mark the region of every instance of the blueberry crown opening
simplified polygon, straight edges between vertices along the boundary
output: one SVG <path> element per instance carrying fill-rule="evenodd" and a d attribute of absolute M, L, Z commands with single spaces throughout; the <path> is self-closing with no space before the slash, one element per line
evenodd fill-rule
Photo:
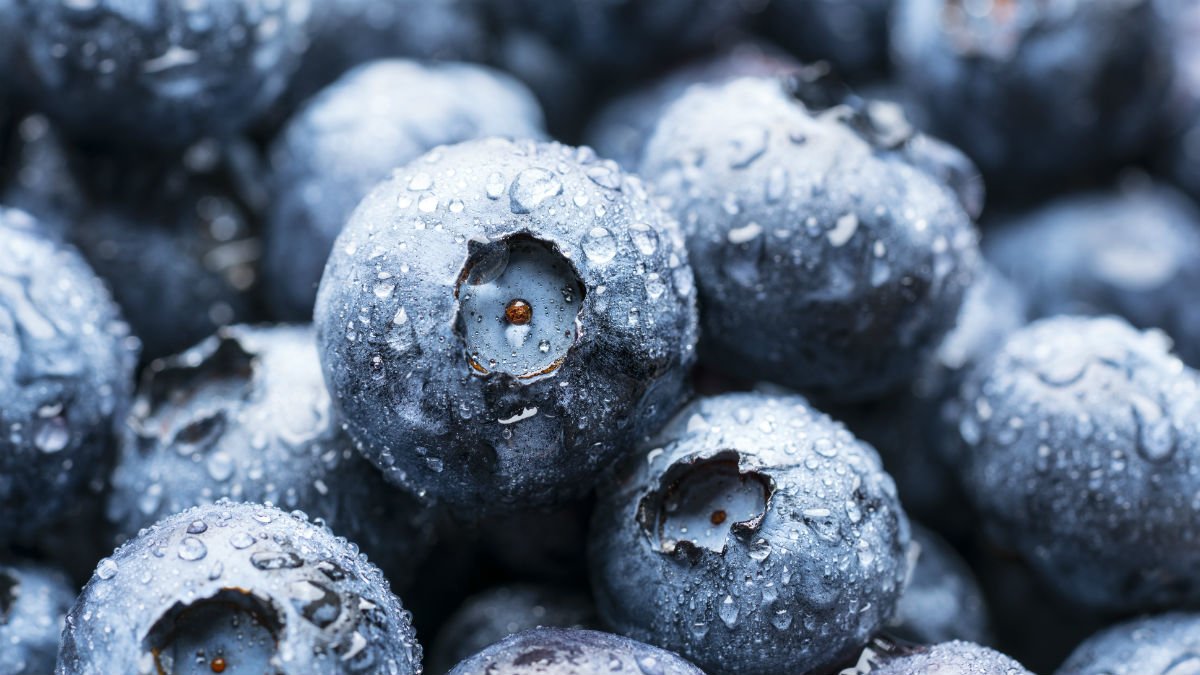
<path fill-rule="evenodd" d="M 142 387 L 143 394 L 138 400 L 134 418 L 138 430 L 148 437 L 157 438 L 166 436 L 183 446 L 201 446 L 220 435 L 225 425 L 225 411 L 220 402 L 244 401 L 251 394 L 256 357 L 247 351 L 236 337 L 222 333 L 201 347 L 200 359 L 194 350 L 179 356 L 157 361 L 147 368 Z M 170 434 L 160 433 L 165 428 Z"/>
<path fill-rule="evenodd" d="M 675 464 L 664 473 L 659 488 L 642 499 L 637 516 L 644 531 L 663 553 L 673 553 L 678 550 L 696 554 L 703 548 L 718 553 L 725 553 L 729 534 L 746 534 L 757 530 L 765 516 L 768 503 L 774 490 L 772 481 L 766 475 L 741 469 L 736 451 L 725 451 L 708 458 L 691 458 Z"/>
<path fill-rule="evenodd" d="M 143 647 L 153 660 L 157 675 L 211 675 L 218 672 L 227 675 L 271 675 L 277 672 L 273 663 L 283 626 L 281 613 L 269 602 L 240 588 L 226 588 L 209 597 L 186 604 L 181 602 L 174 605 L 158 619 L 143 642 Z"/>
<path fill-rule="evenodd" d="M 496 240 L 473 239 L 468 242 L 468 257 L 455 288 L 458 309 L 456 331 L 464 343 L 467 364 L 473 374 L 484 377 L 497 372 L 526 382 L 552 374 L 562 365 L 580 334 L 579 317 L 585 294 L 585 286 L 569 260 L 552 244 L 523 233 Z"/>

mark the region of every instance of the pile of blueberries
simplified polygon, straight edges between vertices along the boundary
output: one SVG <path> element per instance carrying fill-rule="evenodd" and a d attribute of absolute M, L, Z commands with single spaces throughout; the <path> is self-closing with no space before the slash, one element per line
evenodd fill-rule
<path fill-rule="evenodd" d="M 0 675 L 1195 675 L 1200 664 L 1200 0 L 0 0 Z"/>

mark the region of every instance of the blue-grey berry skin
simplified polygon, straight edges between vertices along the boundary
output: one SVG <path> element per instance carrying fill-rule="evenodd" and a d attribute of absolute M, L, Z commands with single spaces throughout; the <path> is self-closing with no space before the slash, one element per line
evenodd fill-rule
<path fill-rule="evenodd" d="M 11 142 L 5 150 L 7 154 L 0 159 L 0 198 L 6 205 L 23 210 L 35 216 L 46 230 L 62 238 L 80 214 L 84 212 L 89 199 L 83 186 L 77 178 L 68 146 L 58 131 L 43 114 L 29 114 L 14 120 L 11 132 Z"/>
<path fill-rule="evenodd" d="M 490 39 L 484 23 L 484 0 L 313 0 L 309 44 L 299 68 L 292 78 L 286 98 L 293 101 L 302 101 L 342 76 L 344 72 L 360 64 L 377 59 L 407 57 L 424 60 L 457 61 L 480 61 L 486 54 Z"/>
<path fill-rule="evenodd" d="M 888 65 L 887 34 L 888 18 L 895 0 L 771 0 L 766 9 L 764 21 L 770 35 L 804 61 L 826 60 L 845 77 L 859 80 L 877 75 L 886 70 Z"/>
<path fill-rule="evenodd" d="M 145 372 L 134 405 L 120 436 L 120 457 L 113 472 L 107 512 L 126 538 L 166 516 L 223 498 L 272 504 L 322 519 L 363 548 L 397 586 L 405 586 L 432 543 L 432 517 L 414 498 L 386 484 L 378 471 L 359 455 L 337 421 L 321 374 L 313 331 L 308 326 L 231 327 L 179 355 L 153 362 Z"/>
<path fill-rule="evenodd" d="M 0 543 L 31 536 L 65 511 L 101 468 L 108 453 L 114 423 L 129 405 L 138 347 L 104 285 L 74 248 L 58 243 L 44 233 L 37 222 L 24 212 L 0 207 L 0 401 L 0 509 Z"/>
<path fill-rule="evenodd" d="M 967 565 L 954 549 L 936 533 L 916 523 L 912 523 L 912 544 L 910 555 L 916 560 L 910 565 L 911 573 L 887 630 L 890 634 L 919 644 L 932 644 L 957 640 L 981 643 L 989 643 L 991 633 L 986 603 L 978 582 Z"/>
<path fill-rule="evenodd" d="M 315 320 L 326 382 L 348 430 L 364 452 L 392 480 L 477 516 L 564 501 L 586 493 L 602 470 L 673 413 L 685 395 L 697 332 L 694 282 L 677 224 L 650 199 L 641 182 L 587 148 L 489 139 L 438 148 L 402 168 L 363 199 L 335 244 L 319 289 Z"/>
<path fill-rule="evenodd" d="M 1200 42 L 1194 38 L 1200 33 L 1200 4 L 1191 0 L 1179 0 L 1173 4 L 1175 13 L 1171 15 L 1172 31 L 1172 50 L 1176 74 L 1171 106 L 1173 122 L 1176 128 L 1161 148 L 1158 163 L 1160 170 L 1195 200 L 1200 201 Z"/>
<path fill-rule="evenodd" d="M 914 649 L 911 653 L 893 658 L 885 658 L 871 665 L 869 672 L 873 675 L 1034 675 L 1019 663 L 1006 655 L 986 647 L 969 642 L 953 641 Z"/>
<path fill-rule="evenodd" d="M 975 366 L 991 358 L 1003 344 L 1007 336 L 1027 323 L 1027 301 L 1017 287 L 986 263 L 964 297 L 955 326 L 921 364 L 908 386 L 885 398 L 857 405 L 831 407 L 826 410 L 843 422 L 858 436 L 880 451 L 885 467 L 895 479 L 907 513 L 945 530 L 962 533 L 974 527 L 973 518 L 952 463 L 962 409 L 956 395 L 963 380 Z"/>
<path fill-rule="evenodd" d="M 592 583 L 600 616 L 615 631 L 680 653 L 712 675 L 798 673 L 821 673 L 855 653 L 893 615 L 908 569 L 909 524 L 897 498 L 893 481 L 883 470 L 876 452 L 800 397 L 747 393 L 699 399 L 683 410 L 600 488 L 591 534 Z"/>
<path fill-rule="evenodd" d="M 922 354 L 952 326 L 962 298 L 978 264 L 977 235 L 958 195 L 935 175 L 945 168 L 927 155 L 922 137 L 905 124 L 895 105 L 803 103 L 796 97 L 810 96 L 805 83 L 746 78 L 716 86 L 694 86 L 665 112 L 644 154 L 641 170 L 663 196 L 684 229 L 699 291 L 706 362 L 744 378 L 768 380 L 824 398 L 851 401 L 877 397 L 910 378 Z"/>
<path fill-rule="evenodd" d="M 933 133 L 962 148 L 984 171 L 990 190 L 1025 200 L 1137 156 L 1157 132 L 1172 75 L 1167 43 L 1156 3 L 1149 1 L 1086 0 L 1082 2 L 1044 3 L 1031 0 L 990 5 L 978 12 L 955 0 L 899 0 L 893 15 L 891 37 L 894 59 L 901 76 L 930 112 Z"/>
<path fill-rule="evenodd" d="M 981 365 L 965 382 L 960 393 L 964 413 L 959 423 L 962 480 L 985 525 L 999 542 L 1019 552 L 1050 586 L 1076 605 L 1113 613 L 1200 603 L 1200 589 L 1193 572 L 1200 559 L 1195 543 L 1200 537 L 1194 518 L 1200 460 L 1200 437 L 1193 422 L 1200 413 L 1200 377 L 1169 351 L 1169 340 L 1159 331 L 1140 332 L 1117 318 L 1058 317 L 1040 320 L 1012 334 L 993 359 Z"/>
<path fill-rule="evenodd" d="M 200 3 L 171 0 L 165 2 L 102 0 L 84 3 L 68 3 L 16 0 L 23 10 L 24 51 L 31 65 L 30 89 L 37 104 L 75 137 L 98 144 L 179 147 L 206 135 L 228 136 L 246 126 L 281 94 L 308 41 L 309 1 L 214 0 Z"/>
<path fill-rule="evenodd" d="M 13 113 L 13 103 L 10 99 L 17 85 L 16 78 L 12 75 L 17 72 L 17 60 L 20 31 L 19 32 L 18 9 L 15 0 L 0 0 L 0 153 L 3 153 L 5 144 L 3 137 L 8 122 Z"/>
<path fill-rule="evenodd" d="M 781 75 L 800 67 L 799 63 L 776 49 L 760 43 L 744 43 L 718 55 L 689 64 L 652 83 L 620 96 L 604 105 L 590 120 L 584 136 L 586 142 L 601 155 L 615 161 L 628 170 L 637 171 L 645 147 L 665 109 L 695 84 L 725 82 L 739 77 Z"/>
<path fill-rule="evenodd" d="M 448 672 L 459 662 L 512 635 L 540 627 L 563 628 L 598 628 L 593 603 L 585 593 L 550 586 L 517 584 L 498 587 L 469 598 L 442 627 L 431 647 L 426 672 L 432 675 L 441 675 Z"/>
<path fill-rule="evenodd" d="M 657 675 L 704 675 L 698 668 L 671 652 L 618 635 L 584 629 L 538 628 L 510 636 L 463 661 L 450 671 L 450 675 L 534 675 L 547 672 L 557 675 L 595 675 L 601 673 L 639 673 Z"/>
<path fill-rule="evenodd" d="M 381 572 L 351 543 L 296 513 L 288 514 L 274 508 L 246 503 L 223 502 L 190 509 L 156 523 L 103 560 L 68 614 L 55 675 L 172 674 L 278 675 L 340 674 L 411 675 L 421 672 L 421 651 L 406 613 Z"/>
<path fill-rule="evenodd" d="M 186 349 L 222 326 L 254 318 L 250 288 L 254 285 L 257 242 L 246 216 L 235 202 L 222 194 L 208 194 L 162 210 L 98 206 L 70 229 L 68 237 L 112 288 L 114 296 L 145 346 L 144 358 L 159 358 Z"/>
<path fill-rule="evenodd" d="M 1029 212 L 996 220 L 984 241 L 984 254 L 1021 288 L 1035 316 L 1117 314 L 1139 328 L 1160 328 L 1173 338 L 1182 359 L 1193 365 L 1200 365 L 1200 304 L 1195 302 L 1195 289 L 1200 287 L 1200 211 L 1186 197 L 1163 185 L 1139 185 L 1113 191 L 1099 191 L 1063 196 Z"/>
<path fill-rule="evenodd" d="M 500 35 L 491 62 L 520 80 L 535 94 L 545 115 L 547 128 L 555 138 L 569 138 L 577 136 L 585 118 L 595 104 L 595 88 L 591 80 L 583 73 L 583 67 L 569 59 L 544 36 L 531 30 L 510 28 Z"/>
<path fill-rule="evenodd" d="M 75 598 L 75 590 L 61 573 L 36 564 L 15 562 L 0 565 L 0 645 L 0 675 L 38 675 L 53 672 L 63 621 Z"/>
<path fill-rule="evenodd" d="M 531 30 L 541 34 L 570 60 L 577 62 L 595 77 L 611 80 L 636 75 L 686 55 L 711 51 L 744 20 L 745 12 L 740 3 L 727 0 L 660 0 L 651 3 L 609 2 L 605 0 L 565 0 L 561 2 L 544 2 L 540 0 L 488 0 L 500 25 L 507 30 Z"/>
<path fill-rule="evenodd" d="M 1084 641 L 1056 671 L 1056 675 L 1168 675 L 1183 674 L 1200 668 L 1200 615 L 1189 613 L 1170 613 L 1131 620 L 1106 629 Z"/>
<path fill-rule="evenodd" d="M 351 71 L 304 106 L 275 141 L 271 155 L 277 190 L 267 225 L 264 271 L 272 310 L 279 318 L 310 321 L 317 287 L 334 241 L 358 202 L 392 171 L 439 145 L 492 136 L 543 139 L 542 115 L 531 93 L 509 75 L 481 66 L 455 63 L 429 64 L 397 59 L 371 62 Z"/>

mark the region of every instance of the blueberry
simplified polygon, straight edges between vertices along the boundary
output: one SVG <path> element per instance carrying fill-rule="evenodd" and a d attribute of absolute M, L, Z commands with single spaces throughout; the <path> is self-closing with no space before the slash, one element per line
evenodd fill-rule
<path fill-rule="evenodd" d="M 592 580 L 601 619 L 618 632 L 681 653 L 712 675 L 823 672 L 862 647 L 893 614 L 907 573 L 908 521 L 875 451 L 799 397 L 743 393 L 700 399 L 687 406 L 600 490 L 591 533 Z"/>
<path fill-rule="evenodd" d="M 38 223 L 22 211 L 0 208 L 0 321 L 0 428 L 6 430 L 0 437 L 0 543 L 32 535 L 64 512 L 102 466 L 108 452 L 113 423 L 128 405 L 138 349 L 107 290 L 75 250 L 52 240 L 39 229 Z"/>
<path fill-rule="evenodd" d="M 490 139 L 436 149 L 392 175 L 360 204 L 337 241 L 321 283 L 316 306 L 316 326 L 326 382 L 350 434 L 390 479 L 477 515 L 564 501 L 588 491 L 599 472 L 669 416 L 685 395 L 687 370 L 694 358 L 696 316 L 693 278 L 676 224 L 652 202 L 640 182 L 585 148 Z"/>
<path fill-rule="evenodd" d="M 439 632 L 430 651 L 428 673 L 438 675 L 447 672 L 458 663 L 511 635 L 540 627 L 565 628 L 594 628 L 597 623 L 592 602 L 585 594 L 549 586 L 529 585 L 513 585 L 498 587 L 470 598 L 449 620 Z"/>
<path fill-rule="evenodd" d="M 910 552 L 916 562 L 910 565 L 911 573 L 888 629 L 894 635 L 923 645 L 958 640 L 983 643 L 990 640 L 989 620 L 985 600 L 979 585 L 969 567 L 948 543 L 937 534 L 912 522 L 912 545 Z"/>
<path fill-rule="evenodd" d="M 413 61 L 385 60 L 359 66 L 304 106 L 275 142 L 272 154 L 277 192 L 268 221 L 264 271 L 273 312 L 288 320 L 310 320 L 316 289 L 334 241 L 356 205 L 388 173 L 439 145 L 490 136 L 543 137 L 541 114 L 531 94 L 508 75 L 480 66 L 461 64 L 424 65 Z"/>
<path fill-rule="evenodd" d="M 11 141 L 6 157 L 0 157 L 0 187 L 3 191 L 3 203 L 25 211 L 37 217 L 45 229 L 58 237 L 64 237 L 77 216 L 86 212 L 89 197 L 85 186 L 77 179 L 69 146 L 45 116 L 31 113 L 16 120 L 10 133 Z"/>
<path fill-rule="evenodd" d="M 1200 4 L 1192 0 L 1175 0 L 1176 13 L 1172 15 L 1173 37 L 1172 43 L 1176 75 L 1172 104 L 1173 120 L 1177 128 L 1164 145 L 1157 160 L 1167 175 L 1193 198 L 1200 201 L 1200 43 L 1194 38 L 1200 31 Z"/>
<path fill-rule="evenodd" d="M 1064 196 L 1032 211 L 996 221 L 985 239 L 985 255 L 1021 287 L 1036 317 L 1060 314 L 1120 315 L 1137 327 L 1162 329 L 1175 339 L 1181 358 L 1194 365 L 1200 365 L 1200 306 L 1194 302 L 1194 293 L 1200 282 L 1200 212 L 1187 198 L 1164 186 L 1148 185 L 1107 192 L 1093 192 Z"/>
<path fill-rule="evenodd" d="M 95 0 L 84 3 L 42 2 L 38 0 L 15 0 L 23 11 L 24 48 L 31 65 L 30 88 L 39 108 L 47 112 L 74 137 L 116 147 L 129 143 L 160 147 L 179 147 L 206 135 L 227 135 L 240 130 L 266 109 L 284 89 L 308 38 L 308 0 L 266 4 L 249 0 L 217 0 L 202 2 L 135 0 Z"/>
<path fill-rule="evenodd" d="M 391 673 L 398 675 L 420 673 L 421 652 L 405 611 L 380 572 L 352 544 L 302 517 L 260 505 L 225 502 L 186 510 L 157 523 L 101 561 L 68 616 L 58 660 L 57 675 L 109 675 L 113 673 L 234 674 Z"/>
<path fill-rule="evenodd" d="M 888 61 L 887 42 L 887 22 L 894 0 L 774 0 L 768 4 L 764 22 L 772 36 L 802 59 L 809 61 L 821 59 L 829 61 L 838 72 L 853 79 L 869 78 L 886 70 Z"/>
<path fill-rule="evenodd" d="M 406 584 L 432 542 L 431 518 L 413 498 L 386 484 L 376 469 L 360 457 L 336 421 L 320 370 L 313 332 L 307 327 L 252 328 L 234 325 L 178 356 L 153 362 L 146 371 L 131 414 L 123 430 L 107 512 L 126 537 L 170 514 L 224 497 L 301 510 L 327 521 L 331 528 L 359 544 L 399 587 Z"/>
<path fill-rule="evenodd" d="M 0 564 L 0 642 L 4 647 L 0 652 L 0 675 L 34 675 L 53 672 L 64 617 L 74 600 L 75 593 L 66 578 L 56 571 L 30 563 Z"/>
<path fill-rule="evenodd" d="M 1040 320 L 1012 334 L 993 358 L 979 367 L 964 383 L 960 396 L 965 413 L 959 423 L 962 480 L 994 539 L 1020 553 L 1049 585 L 1080 607 L 1119 612 L 1196 603 L 1200 593 L 1192 571 L 1200 560 L 1185 543 L 1200 536 L 1190 515 L 1199 486 L 1193 466 L 1200 438 L 1192 421 L 1200 414 L 1200 377 L 1169 352 L 1167 337 L 1156 331 L 1141 333 L 1117 318 L 1058 317 Z"/>
<path fill-rule="evenodd" d="M 950 460 L 957 437 L 957 423 L 963 414 L 956 397 L 963 379 L 970 370 L 993 355 L 1008 335 L 1026 323 L 1026 301 L 1015 285 L 986 263 L 964 296 L 956 324 L 921 365 L 909 386 L 880 400 L 857 405 L 828 407 L 826 411 L 844 422 L 856 435 L 873 445 L 879 452 L 889 473 L 894 477 L 907 513 L 954 532 L 965 532 L 974 529 L 973 518 Z M 978 637 L 962 636 L 979 642 Z"/>
<path fill-rule="evenodd" d="M 556 139 L 577 137 L 584 118 L 594 103 L 595 92 L 592 83 L 580 65 L 564 56 L 561 50 L 553 46 L 545 37 L 530 30 L 510 29 L 499 36 L 493 61 L 500 67 L 526 84 L 538 99 L 545 114 L 548 129 Z"/>
<path fill-rule="evenodd" d="M 620 96 L 604 105 L 591 119 L 585 132 L 585 141 L 601 155 L 617 162 L 629 171 L 637 171 L 645 147 L 665 109 L 696 84 L 726 82 L 740 77 L 780 75 L 801 67 L 798 62 L 766 45 L 755 43 L 744 43 L 717 55 L 689 64 L 660 79 Z"/>
<path fill-rule="evenodd" d="M 922 354 L 950 328 L 978 261 L 976 234 L 958 196 L 935 175 L 948 170 L 928 153 L 926 142 L 905 123 L 896 106 L 850 101 L 843 103 L 822 84 L 793 79 L 790 86 L 765 78 L 737 80 L 720 86 L 693 88 L 666 111 L 644 154 L 642 171 L 670 201 L 670 208 L 683 225 L 703 307 L 704 361 L 745 378 L 768 380 L 825 398 L 856 400 L 876 397 L 910 378 Z"/>
<path fill-rule="evenodd" d="M 528 675 L 550 672 L 560 675 L 589 675 L 602 672 L 624 672 L 647 675 L 703 675 L 699 669 L 673 653 L 620 636 L 591 630 L 552 628 L 538 628 L 510 636 L 460 663 L 450 671 L 450 675 Z"/>
<path fill-rule="evenodd" d="M 982 675 L 1033 675 L 1018 662 L 999 652 L 971 642 L 953 641 L 915 649 L 910 653 L 873 664 L 869 671 L 873 675 L 928 675 L 934 673 Z"/>
<path fill-rule="evenodd" d="M 1164 675 L 1183 674 L 1200 668 L 1200 614 L 1170 613 L 1157 616 L 1135 619 L 1109 628 L 1091 637 L 1078 647 L 1056 672 L 1056 675 L 1132 675 L 1146 673 L 1160 673 Z"/>
<path fill-rule="evenodd" d="M 111 285 L 113 293 L 145 347 L 144 356 L 149 359 L 176 353 L 208 335 L 221 326 L 254 318 L 255 313 L 250 292 L 255 280 L 255 266 L 258 242 L 241 207 L 222 193 L 204 193 L 165 208 L 133 209 L 116 206 L 99 206 L 72 227 L 68 235 L 96 270 Z"/>
<path fill-rule="evenodd" d="M 12 94 L 16 84 L 12 75 L 17 70 L 17 48 L 20 33 L 19 28 L 17 7 L 14 0 L 0 0 L 0 130 L 2 132 L 12 113 L 12 103 L 9 99 Z M 0 139 L 0 152 L 3 152 L 4 144 Z"/>
<path fill-rule="evenodd" d="M 734 27 L 743 21 L 745 11 L 739 3 L 726 0 L 657 0 L 651 3 L 633 2 L 598 2 L 594 0 L 564 0 L 560 2 L 545 2 L 541 0 L 488 0 L 496 16 L 496 22 L 506 30 L 531 30 L 541 34 L 569 59 L 578 62 L 593 76 L 602 80 L 619 80 L 688 54 L 710 51 Z"/>
<path fill-rule="evenodd" d="M 335 80 L 352 67 L 376 59 L 396 57 L 410 57 L 425 60 L 482 60 L 486 53 L 489 37 L 485 30 L 483 0 L 313 0 L 310 43 L 291 82 L 287 99 L 302 101 Z"/>
<path fill-rule="evenodd" d="M 956 0 L 898 0 L 890 32 L 895 60 L 902 77 L 931 114 L 932 132 L 963 148 L 982 169 L 992 190 L 1013 197 L 1028 198 L 1071 182 L 1088 173 L 1136 157 L 1154 136 L 1172 74 L 1156 3 L 1091 0 L 1060 4 L 1025 1 L 987 5 L 979 12 Z"/>

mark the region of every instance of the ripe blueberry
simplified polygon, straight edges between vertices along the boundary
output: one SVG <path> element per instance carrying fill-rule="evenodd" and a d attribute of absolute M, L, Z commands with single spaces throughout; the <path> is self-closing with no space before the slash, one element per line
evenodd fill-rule
<path fill-rule="evenodd" d="M 1198 488 L 1196 468 L 1200 437 L 1193 422 L 1200 413 L 1200 377 L 1169 352 L 1167 338 L 1157 331 L 1139 332 L 1117 318 L 1058 317 L 1040 320 L 1012 334 L 994 357 L 977 368 L 962 386 L 959 455 L 956 465 L 983 522 L 998 541 L 1016 550 L 1052 588 L 1079 606 L 1116 613 L 1196 603 L 1200 588 L 1191 572 L 1200 561 L 1193 547 L 1180 544 L 1200 537 L 1192 512 Z"/>
<path fill-rule="evenodd" d="M 188 509 L 157 523 L 98 563 L 95 573 L 67 616 L 56 675 L 162 674 L 185 675 L 250 675 L 364 674 L 413 675 L 420 672 L 421 652 L 407 614 L 381 574 L 352 544 L 302 517 L 260 505 L 222 501 L 213 505 Z"/>
<path fill-rule="evenodd" d="M 676 224 L 651 201 L 640 181 L 584 148 L 491 139 L 438 148 L 395 173 L 360 204 L 336 243 L 320 287 L 315 314 L 326 383 L 352 437 L 389 478 L 477 515 L 562 501 L 586 493 L 599 472 L 670 415 L 683 397 L 696 334 L 693 278 Z M 528 324 L 509 322 L 506 310 L 515 299 L 531 305 Z"/>
<path fill-rule="evenodd" d="M 138 349 L 107 290 L 75 249 L 52 240 L 33 218 L 23 212 L 0 207 L 0 402 L 0 513 L 0 543 L 31 536 L 64 512 L 88 482 L 99 474 L 108 451 L 112 429 L 129 404 Z"/>
<path fill-rule="evenodd" d="M 130 143 L 156 147 L 180 147 L 207 135 L 228 136 L 246 126 L 281 94 L 308 40 L 309 1 L 264 4 L 248 0 L 216 0 L 198 3 L 170 0 L 166 2 L 101 0 L 84 4 L 15 0 L 23 12 L 23 45 L 31 67 L 30 85 L 39 108 L 47 112 L 74 137 L 111 146 Z"/>
<path fill-rule="evenodd" d="M 593 586 L 601 619 L 618 632 L 680 653 L 713 675 L 823 672 L 860 648 L 893 615 L 908 569 L 909 526 L 890 477 L 882 470 L 877 453 L 800 397 L 746 393 L 700 399 L 684 409 L 601 487 L 590 536 Z"/>
<path fill-rule="evenodd" d="M 931 132 L 961 147 L 983 169 L 990 191 L 1019 199 L 1047 192 L 1085 175 L 1134 158 L 1154 136 L 1172 75 L 1158 3 L 1087 0 L 1062 5 L 1025 0 L 987 5 L 980 12 L 956 0 L 898 0 L 892 19 L 891 37 L 894 59 L 901 76 L 930 115 Z"/>
<path fill-rule="evenodd" d="M 406 584 L 431 544 L 431 516 L 412 497 L 385 483 L 378 471 L 358 454 L 336 421 L 320 370 L 313 332 L 307 327 L 256 328 L 238 326 L 223 328 L 218 334 L 180 355 L 155 361 L 146 369 L 133 409 L 122 431 L 119 459 L 113 473 L 107 513 L 126 537 L 168 515 L 224 497 L 303 510 L 361 546 L 398 587 Z"/>
<path fill-rule="evenodd" d="M 910 378 L 924 353 L 951 327 L 978 260 L 976 234 L 959 198 L 939 174 L 946 169 L 892 106 L 844 99 L 817 82 L 746 78 L 717 86 L 696 86 L 666 110 L 644 154 L 642 168 L 683 226 L 699 290 L 706 362 L 747 379 L 764 379 L 825 398 L 860 400 L 879 396 Z"/>

